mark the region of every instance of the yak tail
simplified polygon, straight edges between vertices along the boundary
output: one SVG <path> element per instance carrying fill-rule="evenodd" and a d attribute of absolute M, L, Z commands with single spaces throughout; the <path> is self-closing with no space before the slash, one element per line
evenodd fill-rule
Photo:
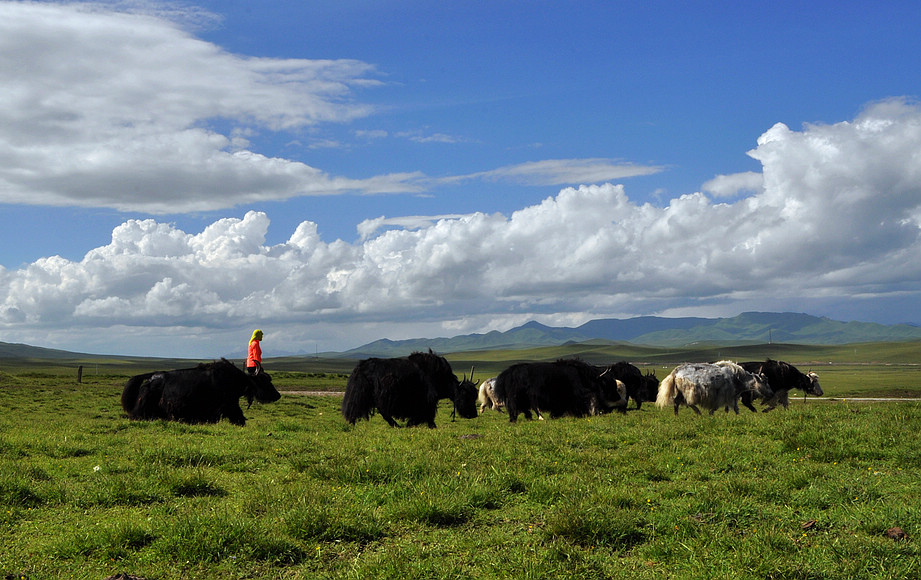
<path fill-rule="evenodd" d="M 122 408 L 129 416 L 133 418 L 138 409 L 142 386 L 154 373 L 147 373 L 132 377 L 128 380 L 124 388 L 121 399 Z"/>
<path fill-rule="evenodd" d="M 674 373 L 670 373 L 660 384 L 656 400 L 657 407 L 663 408 L 674 405 L 674 400 L 677 394 L 677 390 Z"/>
<path fill-rule="evenodd" d="M 143 381 L 143 379 L 139 377 L 132 377 L 126 384 L 122 393 L 121 402 L 123 410 L 130 415 L 136 407 L 140 386 Z"/>
<path fill-rule="evenodd" d="M 345 419 L 348 423 L 353 424 L 360 419 L 369 419 L 374 411 L 374 387 L 373 383 L 364 373 L 358 372 L 353 372 L 348 381 L 341 408 L 342 414 Z"/>

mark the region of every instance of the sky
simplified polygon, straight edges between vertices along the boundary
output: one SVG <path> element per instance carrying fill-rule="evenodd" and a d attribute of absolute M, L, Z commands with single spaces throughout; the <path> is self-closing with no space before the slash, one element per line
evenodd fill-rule
<path fill-rule="evenodd" d="M 649 315 L 723 317 L 750 311 L 800 312 L 845 321 L 921 324 L 921 26 L 921 3 L 912 1 L 712 2 L 490 0 L 486 1 L 346 0 L 0 2 L 0 341 L 99 354 L 212 358 L 242 352 L 254 328 L 263 329 L 265 355 L 343 351 L 381 338 L 402 339 L 504 331 L 532 320 L 554 326 L 576 326 L 592 319 Z"/>

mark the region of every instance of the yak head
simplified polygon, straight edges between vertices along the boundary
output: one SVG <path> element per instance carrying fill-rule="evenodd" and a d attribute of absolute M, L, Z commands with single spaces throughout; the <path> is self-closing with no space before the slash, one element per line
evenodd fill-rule
<path fill-rule="evenodd" d="M 750 375 L 745 382 L 746 388 L 751 391 L 754 397 L 760 397 L 764 400 L 774 396 L 774 392 L 770 386 L 768 380 L 764 374 L 760 372 L 756 373 L 750 373 Z"/>
<path fill-rule="evenodd" d="M 643 375 L 644 387 L 642 394 L 644 397 L 644 401 L 651 402 L 655 402 L 658 393 L 659 381 L 656 376 L 654 371 L 648 371 Z"/>
<path fill-rule="evenodd" d="M 479 394 L 479 390 L 477 385 L 473 379 L 473 369 L 471 369 L 471 375 L 469 379 L 465 375 L 463 380 L 459 381 L 455 389 L 453 400 L 455 410 L 461 417 L 469 419 L 478 417 L 477 402 L 477 398 Z"/>
<path fill-rule="evenodd" d="M 818 374 L 810 371 L 806 376 L 808 384 L 808 386 L 803 390 L 808 394 L 816 396 L 822 396 L 824 393 L 819 383 Z"/>
<path fill-rule="evenodd" d="M 250 406 L 254 398 L 261 403 L 270 403 L 279 400 L 281 396 L 272 383 L 270 375 L 264 371 L 261 367 L 257 367 L 255 374 L 248 377 L 250 383 L 244 393 Z"/>
<path fill-rule="evenodd" d="M 627 396 L 626 386 L 622 381 L 617 379 L 613 370 L 613 366 L 609 366 L 598 375 L 597 380 L 599 384 L 600 400 L 602 407 L 599 411 L 606 412 L 614 409 L 626 414 Z"/>

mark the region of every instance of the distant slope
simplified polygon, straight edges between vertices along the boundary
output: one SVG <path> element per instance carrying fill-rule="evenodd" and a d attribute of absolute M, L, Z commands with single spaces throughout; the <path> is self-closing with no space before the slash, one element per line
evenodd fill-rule
<path fill-rule="evenodd" d="M 921 339 L 921 328 L 905 324 L 892 325 L 858 322 L 844 322 L 797 313 L 770 313 L 750 312 L 731 318 L 712 319 L 685 329 L 674 329 L 651 332 L 636 337 L 632 342 L 661 346 L 677 346 L 703 342 L 718 343 L 771 343 L 821 344 L 825 345 Z"/>
<path fill-rule="evenodd" d="M 137 367 L 146 371 L 159 369 L 182 368 L 194 365 L 199 361 L 195 359 L 187 359 L 113 355 L 81 353 L 33 346 L 24 344 L 0 342 L 0 368 L 40 368 L 47 369 L 76 368 L 81 365 L 92 364 L 97 368 L 122 369 Z"/>
<path fill-rule="evenodd" d="M 86 354 L 32 346 L 24 344 L 19 344 L 0 342 L 0 358 L 37 359 L 60 359 L 91 358 L 95 355 Z"/>
<path fill-rule="evenodd" d="M 505 332 L 464 335 L 451 338 L 415 339 L 396 341 L 382 339 L 336 355 L 351 358 L 403 356 L 411 352 L 432 349 L 440 353 L 465 352 L 481 350 L 522 349 L 598 340 L 661 347 L 676 347 L 697 344 L 732 345 L 782 343 L 813 345 L 835 345 L 855 343 L 921 340 L 921 327 L 906 324 L 888 325 L 860 322 L 844 322 L 798 313 L 777 313 L 747 312 L 731 318 L 684 318 L 640 317 L 629 319 L 605 319 L 593 320 L 575 328 L 546 326 L 533 321 Z"/>
<path fill-rule="evenodd" d="M 441 354 L 484 351 L 506 351 L 589 343 L 600 348 L 619 344 L 634 347 L 674 348 L 771 344 L 830 345 L 921 340 L 921 327 L 908 324 L 886 325 L 861 322 L 843 322 L 805 314 L 749 312 L 730 318 L 684 318 L 640 317 L 628 319 L 602 319 L 590 321 L 576 328 L 547 326 L 533 321 L 508 331 L 435 338 L 424 338 L 396 341 L 382 339 L 342 353 L 317 353 L 314 358 L 357 359 L 363 358 L 404 356 L 414 351 L 433 350 Z M 0 359 L 7 361 L 36 359 L 49 360 L 80 360 L 112 358 L 125 358 L 169 368 L 168 364 L 180 364 L 168 359 L 85 354 L 25 345 L 0 342 Z M 303 359 L 308 355 L 293 355 L 293 359 Z"/>

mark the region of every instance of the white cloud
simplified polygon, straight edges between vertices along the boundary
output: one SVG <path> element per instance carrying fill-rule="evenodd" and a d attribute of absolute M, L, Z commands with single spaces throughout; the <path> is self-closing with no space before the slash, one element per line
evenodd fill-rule
<path fill-rule="evenodd" d="M 457 219 L 465 216 L 461 214 L 446 214 L 434 216 L 405 216 L 393 218 L 380 217 L 363 221 L 357 227 L 358 232 L 362 241 L 368 239 L 375 233 L 383 228 L 394 227 L 408 229 L 418 229 L 432 226 L 435 222 L 445 219 Z"/>
<path fill-rule="evenodd" d="M 349 145 L 316 130 L 321 125 L 345 123 L 373 114 L 376 110 L 356 99 L 360 90 L 382 84 L 373 65 L 360 61 L 256 58 L 232 54 L 195 36 L 185 29 L 216 18 L 204 12 L 166 4 L 157 9 L 140 2 L 98 4 L 13 2 L 0 0 L 0 191 L 0 203 L 57 206 L 102 207 L 159 214 L 207 211 L 311 195 L 419 193 L 432 186 L 478 179 L 511 181 L 534 185 L 564 185 L 603 182 L 661 171 L 660 167 L 646 167 L 600 159 L 543 160 L 459 177 L 432 179 L 417 171 L 397 172 L 360 179 L 334 176 L 301 161 L 260 153 L 255 145 L 265 133 L 281 133 L 288 144 L 298 144 L 309 134 L 309 143 L 302 150 L 343 148 Z M 352 135 L 368 144 L 391 135 L 424 143 L 457 143 L 471 140 L 437 131 L 390 132 L 357 130 Z"/>
<path fill-rule="evenodd" d="M 407 139 L 413 142 L 425 144 L 428 143 L 436 143 L 453 144 L 470 142 L 470 140 L 465 138 L 443 133 L 426 133 L 420 130 L 408 131 L 396 133 L 395 137 Z"/>
<path fill-rule="evenodd" d="M 483 214 L 381 218 L 361 223 L 361 241 L 324 243 L 313 222 L 303 222 L 284 244 L 266 245 L 269 218 L 259 211 L 218 221 L 196 234 L 153 220 L 130 220 L 113 230 L 111 243 L 91 251 L 80 262 L 49 256 L 18 270 L 0 270 L 0 324 L 5 336 L 44 332 L 47 339 L 66 327 L 70 336 L 97 336 L 100 328 L 130 328 L 148 341 L 152 327 L 188 340 L 245 333 L 239 327 L 274 328 L 279 340 L 300 344 L 335 341 L 343 348 L 394 333 L 438 335 L 438 329 L 485 331 L 511 320 L 569 321 L 594 316 L 757 309 L 759 305 L 802 312 L 804 303 L 818 309 L 878 301 L 918 301 L 921 281 L 921 107 L 901 99 L 870 105 L 856 120 L 829 125 L 808 125 L 798 132 L 779 124 L 766 131 L 750 155 L 762 163 L 763 189 L 731 203 L 715 203 L 702 193 L 680 196 L 662 207 L 632 202 L 621 184 L 573 187 L 507 216 Z"/>
<path fill-rule="evenodd" d="M 48 4 L 0 1 L 0 128 L 0 202 L 9 203 L 111 207 L 126 210 L 172 213 L 230 207 L 243 202 L 286 199 L 294 196 L 368 191 L 364 181 L 332 177 L 301 162 L 266 156 L 247 149 L 253 131 L 296 131 L 324 123 L 341 123 L 370 114 L 373 109 L 354 100 L 355 89 L 378 84 L 373 66 L 361 61 L 251 58 L 235 55 L 194 37 L 169 20 L 145 14 L 107 11 L 88 4 Z M 396 175 L 376 177 L 372 190 L 407 191 Z"/>
<path fill-rule="evenodd" d="M 442 184 L 477 179 L 496 181 L 506 181 L 529 185 L 541 185 L 546 186 L 600 183 L 632 177 L 656 174 L 665 169 L 660 166 L 644 166 L 607 159 L 590 158 L 586 159 L 552 159 L 506 166 L 487 171 L 441 179 Z"/>
<path fill-rule="evenodd" d="M 356 130 L 354 134 L 356 137 L 364 139 L 370 141 L 387 138 L 389 135 L 388 131 L 384 130 Z"/>
<path fill-rule="evenodd" d="M 744 172 L 727 175 L 718 175 L 713 179 L 703 184 L 702 189 L 707 192 L 717 197 L 732 197 L 742 192 L 756 193 L 761 190 L 763 183 L 763 179 L 761 173 L 751 172 Z"/>

